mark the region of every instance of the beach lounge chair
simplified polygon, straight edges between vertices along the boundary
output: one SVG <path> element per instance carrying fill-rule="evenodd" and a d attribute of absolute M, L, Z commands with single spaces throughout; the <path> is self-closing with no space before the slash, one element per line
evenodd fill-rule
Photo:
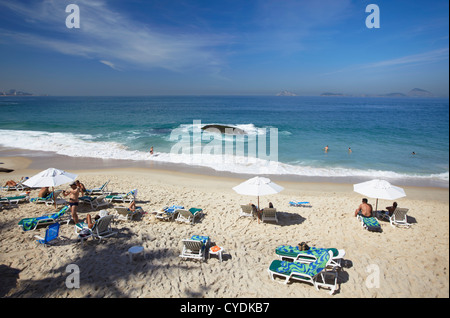
<path fill-rule="evenodd" d="M 394 211 L 390 217 L 388 213 L 377 212 L 377 216 L 390 222 L 391 226 L 396 227 L 404 227 L 408 228 L 412 225 L 411 224 L 407 222 L 407 212 L 410 210 L 406 208 L 401 208 L 397 207 Z"/>
<path fill-rule="evenodd" d="M 103 194 L 96 197 L 92 197 L 88 196 L 79 197 L 79 201 L 83 203 L 88 203 L 90 204 L 92 209 L 96 209 L 103 206 L 107 206 L 110 204 L 106 199 L 107 194 Z"/>
<path fill-rule="evenodd" d="M 160 211 L 156 213 L 155 217 L 162 220 L 169 221 L 173 221 L 175 218 L 177 214 L 176 211 L 179 210 L 184 209 L 184 206 L 173 205 L 170 207 L 165 207 Z"/>
<path fill-rule="evenodd" d="M 318 291 L 320 287 L 330 288 L 330 295 L 332 295 L 336 289 L 337 285 L 337 271 L 327 271 L 327 267 L 328 267 L 332 257 L 332 251 L 322 252 L 318 258 L 314 262 L 310 263 L 286 262 L 288 261 L 275 260 L 269 265 L 268 271 L 270 278 L 275 281 L 275 276 L 280 276 L 284 278 L 284 284 L 286 284 L 292 280 L 296 280 L 312 284 Z M 326 283 L 327 276 L 331 276 L 333 279 L 333 283 Z"/>
<path fill-rule="evenodd" d="M 11 207 L 14 205 L 16 205 L 21 202 L 27 202 L 29 199 L 30 198 L 26 195 L 19 195 L 21 196 L 16 196 L 0 197 L 0 203 L 2 203 Z"/>
<path fill-rule="evenodd" d="M 365 217 L 361 215 L 358 215 L 357 217 L 359 221 L 360 221 L 363 228 L 369 231 L 376 232 L 382 232 L 382 230 L 381 226 L 378 221 L 375 217 Z"/>
<path fill-rule="evenodd" d="M 118 214 L 117 213 L 117 218 L 120 219 L 129 221 L 133 219 L 133 217 L 141 211 L 143 211 L 141 207 L 136 207 L 135 211 L 133 211 L 126 207 L 120 206 L 116 206 L 115 209 Z"/>
<path fill-rule="evenodd" d="M 277 223 L 278 223 L 277 212 L 275 208 L 265 208 L 260 212 L 262 212 L 262 216 L 261 220 L 262 222 L 267 221 L 274 221 Z"/>
<path fill-rule="evenodd" d="M 49 194 L 44 198 L 39 197 L 31 198 L 30 197 L 29 201 L 36 204 L 40 203 L 44 203 L 48 206 L 54 205 L 56 199 L 56 204 L 66 204 L 67 202 L 63 199 L 59 199 L 58 197 L 62 194 L 63 190 L 54 190 L 56 191 L 52 192 Z"/>
<path fill-rule="evenodd" d="M 203 236 L 193 235 L 190 239 L 182 240 L 183 248 L 181 254 L 178 256 L 185 259 L 191 258 L 192 259 L 199 259 L 205 261 L 206 259 L 206 252 L 209 247 L 210 242 L 210 238 L 207 236 Z"/>
<path fill-rule="evenodd" d="M 118 233 L 112 230 L 111 224 L 114 217 L 113 215 L 106 215 L 97 220 L 92 228 L 93 229 L 89 229 L 86 223 L 79 223 L 75 225 L 75 230 L 77 234 L 80 234 L 83 230 L 87 230 L 89 234 L 84 236 L 79 236 L 82 243 L 90 237 L 98 239 L 100 243 L 102 239 L 112 236 Z"/>
<path fill-rule="evenodd" d="M 241 205 L 240 217 L 249 217 L 256 218 L 256 216 L 251 205 Z"/>
<path fill-rule="evenodd" d="M 7 191 L 24 191 L 25 189 L 29 189 L 29 187 L 25 185 L 20 181 L 18 181 L 15 186 L 2 186 L 2 190 Z M 23 180 L 24 183 L 27 180 Z"/>
<path fill-rule="evenodd" d="M 200 216 L 202 212 L 202 209 L 194 208 L 188 209 L 190 210 L 180 209 L 176 210 L 177 215 L 176 222 L 182 222 L 190 224 L 194 224 L 195 220 L 195 218 Z"/>
<path fill-rule="evenodd" d="M 303 207 L 310 206 L 310 202 L 304 201 L 297 201 L 293 200 L 289 202 L 289 205 L 292 206 L 299 207 Z"/>
<path fill-rule="evenodd" d="M 19 221 L 18 225 L 25 231 L 34 230 L 35 230 L 38 225 L 45 224 L 50 224 L 61 221 L 64 219 L 63 217 L 68 210 L 69 212 L 69 206 L 64 206 L 61 210 L 55 213 L 48 213 L 43 215 L 43 216 L 35 218 L 25 218 Z"/>
<path fill-rule="evenodd" d="M 121 194 L 107 195 L 105 199 L 109 202 L 113 202 L 130 203 L 136 200 L 137 193 L 137 189 L 134 189 L 129 192 L 125 194 L 126 193 Z"/>
<path fill-rule="evenodd" d="M 109 194 L 111 193 L 106 191 L 108 191 L 108 188 L 107 187 L 110 181 L 109 179 L 107 182 L 106 182 L 101 186 L 96 188 L 90 189 L 86 189 L 85 193 L 86 192 L 89 195 L 96 195 Z"/>
<path fill-rule="evenodd" d="M 340 268 L 342 259 L 345 255 L 345 250 L 339 250 L 335 248 L 327 248 L 329 249 L 322 248 L 310 247 L 310 249 L 305 251 L 300 251 L 298 246 L 282 245 L 276 247 L 275 252 L 278 256 L 281 261 L 286 259 L 292 262 L 309 263 L 313 262 L 324 252 L 331 251 L 332 253 L 330 264 L 330 266 Z"/>
<path fill-rule="evenodd" d="M 50 242 L 58 238 L 60 226 L 61 225 L 57 222 L 48 226 L 48 227 L 45 232 L 45 237 L 43 238 L 39 236 L 35 235 L 35 238 L 37 238 L 36 242 L 45 246 L 48 246 Z"/>

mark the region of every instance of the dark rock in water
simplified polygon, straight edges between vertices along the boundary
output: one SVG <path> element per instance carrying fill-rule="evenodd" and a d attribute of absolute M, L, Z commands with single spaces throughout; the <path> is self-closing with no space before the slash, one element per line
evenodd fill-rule
<path fill-rule="evenodd" d="M 206 125 L 202 127 L 202 131 L 203 130 L 211 132 L 214 132 L 213 128 L 219 130 L 222 134 L 229 133 L 229 130 L 228 132 L 226 131 L 227 127 L 230 131 L 232 128 L 232 134 L 235 135 L 243 135 L 247 134 L 245 131 L 239 128 L 223 125 L 214 124 L 210 125 Z"/>
<path fill-rule="evenodd" d="M 13 171 L 15 170 L 4 168 L 0 168 L 0 173 L 3 172 L 8 173 Z"/>

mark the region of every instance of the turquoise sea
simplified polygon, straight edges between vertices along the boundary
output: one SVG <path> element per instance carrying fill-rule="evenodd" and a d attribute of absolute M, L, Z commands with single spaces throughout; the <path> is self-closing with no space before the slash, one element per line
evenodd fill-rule
<path fill-rule="evenodd" d="M 449 99 L 276 96 L 160 96 L 138 97 L 75 97 L 13 96 L 0 98 L 0 157 L 5 149 L 18 149 L 50 152 L 73 157 L 138 160 L 172 163 L 187 166 L 195 165 L 233 173 L 319 177 L 343 177 L 380 178 L 388 180 L 417 181 L 423 180 L 426 184 L 448 187 L 449 175 Z M 202 132 L 201 127 L 211 124 L 235 127 L 245 132 L 245 137 Z M 258 144 L 256 158 L 247 146 L 255 140 L 261 141 L 265 138 L 266 144 Z M 185 140 L 191 141 L 191 147 L 175 152 Z M 244 144 L 244 152 L 237 153 L 236 146 L 241 140 Z M 270 147 L 277 141 L 276 156 L 272 152 Z M 152 145 L 155 152 L 153 156 L 148 153 Z M 204 155 L 200 160 L 192 153 Z M 323 151 L 328 144 L 328 152 Z"/>

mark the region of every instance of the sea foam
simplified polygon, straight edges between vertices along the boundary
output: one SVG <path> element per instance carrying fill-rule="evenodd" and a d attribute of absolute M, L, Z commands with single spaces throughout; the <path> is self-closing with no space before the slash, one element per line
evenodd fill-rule
<path fill-rule="evenodd" d="M 253 157 L 230 155 L 209 154 L 203 153 L 186 155 L 179 153 L 159 152 L 155 155 L 150 155 L 147 151 L 133 150 L 118 142 L 110 141 L 94 141 L 99 137 L 86 134 L 81 134 L 39 131 L 13 130 L 0 130 L 0 145 L 9 148 L 15 148 L 38 151 L 53 152 L 57 154 L 73 157 L 86 157 L 91 158 L 151 161 L 207 167 L 219 171 L 245 174 L 286 175 L 317 177 L 358 177 L 408 179 L 426 179 L 449 182 L 449 172 L 423 175 L 415 174 L 407 174 L 388 171 L 333 167 L 316 167 L 304 164 L 289 164 L 277 161 L 266 160 Z M 258 130 L 252 125 L 240 125 L 239 128 L 244 129 L 252 134 L 258 134 Z M 189 130 L 189 125 L 182 125 L 181 129 Z"/>

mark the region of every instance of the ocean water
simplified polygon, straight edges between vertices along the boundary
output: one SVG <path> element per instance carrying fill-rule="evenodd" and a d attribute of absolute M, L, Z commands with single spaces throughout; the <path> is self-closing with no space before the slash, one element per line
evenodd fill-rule
<path fill-rule="evenodd" d="M 52 152 L 73 157 L 140 160 L 209 167 L 215 170 L 238 173 L 324 177 L 353 177 L 413 180 L 424 180 L 431 184 L 448 186 L 449 174 L 449 99 L 383 98 L 275 96 L 162 96 L 140 97 L 0 97 L 0 147 Z M 201 127 L 210 123 L 236 127 L 244 131 L 246 135 L 236 135 L 202 132 Z M 149 155 L 150 146 L 154 147 L 155 155 Z M 323 150 L 325 146 L 329 147 L 328 153 Z"/>

